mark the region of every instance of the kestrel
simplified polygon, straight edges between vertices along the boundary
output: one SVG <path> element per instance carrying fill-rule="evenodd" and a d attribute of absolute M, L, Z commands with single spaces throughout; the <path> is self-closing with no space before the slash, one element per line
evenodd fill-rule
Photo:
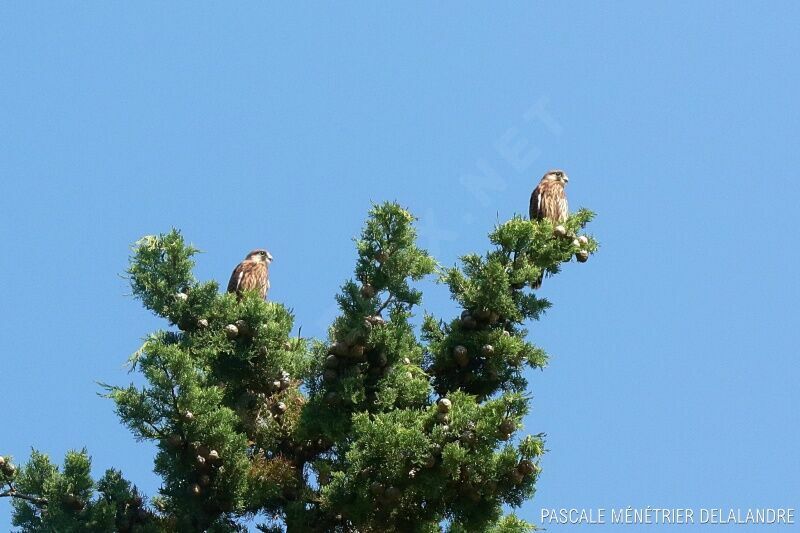
<path fill-rule="evenodd" d="M 273 259 L 271 254 L 267 251 L 262 249 L 257 249 L 250 252 L 241 263 L 239 263 L 233 271 L 228 284 L 227 291 L 230 293 L 236 293 L 240 300 L 246 291 L 257 291 L 265 300 L 270 287 L 269 276 L 269 265 Z"/>
<path fill-rule="evenodd" d="M 529 212 L 531 220 L 537 220 L 548 219 L 557 224 L 565 221 L 568 216 L 568 204 L 565 191 L 565 187 L 569 180 L 567 174 L 561 170 L 551 170 L 545 174 L 531 195 Z"/>
<path fill-rule="evenodd" d="M 531 220 L 551 220 L 555 225 L 567 220 L 569 213 L 565 187 L 569 180 L 567 174 L 561 170 L 556 169 L 547 172 L 534 190 L 530 199 L 529 214 Z M 533 289 L 538 289 L 542 284 L 542 275 L 533 284 Z"/>

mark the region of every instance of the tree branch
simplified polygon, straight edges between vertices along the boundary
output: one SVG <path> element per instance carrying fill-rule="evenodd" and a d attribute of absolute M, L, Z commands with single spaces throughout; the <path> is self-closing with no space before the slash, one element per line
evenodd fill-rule
<path fill-rule="evenodd" d="M 391 295 L 390 295 L 384 303 L 379 307 L 375 313 L 375 315 L 380 315 L 382 311 L 383 311 L 387 308 L 389 304 L 393 302 L 395 296 Z"/>
<path fill-rule="evenodd" d="M 176 381 L 170 374 L 167 366 L 162 360 L 158 360 L 157 363 L 158 367 L 164 372 L 166 378 L 170 384 L 169 390 L 172 400 L 172 406 L 175 412 L 175 416 L 180 420 L 181 420 L 181 412 L 179 408 L 179 404 L 178 395 L 175 393 Z M 187 434 L 181 421 L 177 428 L 182 438 L 185 442 L 187 438 Z"/>
<path fill-rule="evenodd" d="M 46 506 L 48 502 L 47 498 L 30 495 L 19 493 L 16 490 L 13 486 L 9 484 L 10 488 L 6 491 L 0 492 L 0 498 L 7 497 L 19 499 L 23 500 L 28 501 L 40 507 Z"/>

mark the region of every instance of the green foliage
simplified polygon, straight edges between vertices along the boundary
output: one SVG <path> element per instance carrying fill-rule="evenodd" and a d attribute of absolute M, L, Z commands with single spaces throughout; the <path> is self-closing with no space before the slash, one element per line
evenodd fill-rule
<path fill-rule="evenodd" d="M 146 507 L 139 492 L 115 470 L 108 470 L 96 484 L 90 477 L 91 461 L 85 450 L 68 452 L 61 470 L 52 463 L 46 455 L 34 450 L 28 462 L 15 480 L 14 487 L 19 494 L 35 495 L 46 500 L 46 504 L 15 498 L 13 524 L 25 532 L 40 532 L 44 531 L 101 533 L 113 531 L 135 531 L 141 533 L 163 531 L 160 522 Z"/>
<path fill-rule="evenodd" d="M 140 299 L 146 308 L 161 316 L 169 318 L 175 322 L 177 312 L 181 306 L 176 305 L 176 295 L 185 291 L 195 283 L 192 273 L 194 262 L 192 258 L 199 251 L 191 245 L 187 245 L 179 231 L 173 229 L 170 233 L 158 236 L 146 236 L 135 243 L 130 263 L 129 272 L 133 294 Z"/>
<path fill-rule="evenodd" d="M 397 204 L 387 203 L 372 208 L 360 238 L 356 242 L 359 255 L 356 268 L 356 278 L 373 286 L 376 290 L 376 297 L 383 291 L 391 295 L 395 303 L 410 306 L 419 305 L 422 294 L 410 286 L 409 281 L 417 281 L 434 272 L 435 262 L 426 251 L 416 247 L 416 231 L 413 226 L 414 218 L 410 213 Z"/>
<path fill-rule="evenodd" d="M 548 221 L 528 221 L 517 217 L 496 227 L 489 237 L 493 248 L 484 255 L 464 255 L 459 265 L 438 272 L 462 310 L 447 321 L 425 314 L 419 336 L 411 323 L 423 297 L 414 283 L 438 270 L 435 261 L 417 245 L 413 216 L 395 203 L 374 205 L 358 240 L 354 278 L 345 282 L 336 298 L 340 309 L 325 341 L 292 336 L 294 317 L 284 305 L 247 294 L 241 299 L 220 292 L 217 282 L 197 282 L 192 273 L 196 251 L 177 231 L 141 239 L 133 248 L 129 270 L 132 292 L 149 309 L 168 320 L 168 328 L 151 334 L 129 361 L 131 371 L 143 375 L 144 385 L 104 386 L 120 418 L 137 439 L 157 443 L 154 469 L 164 479 L 158 494 L 148 501 L 114 469 L 93 483 L 87 452 L 70 452 L 60 469 L 37 451 L 20 471 L 0 467 L 0 481 L 13 492 L 15 525 L 25 532 L 60 531 L 242 531 L 244 519 L 261 518 L 260 531 L 321 532 L 344 531 L 523 533 L 535 528 L 513 515 L 503 515 L 504 506 L 517 507 L 534 494 L 544 442 L 542 434 L 515 437 L 529 408 L 524 368 L 544 368 L 548 355 L 526 340 L 525 321 L 539 319 L 550 303 L 534 293 L 543 275 L 555 275 L 563 263 L 596 251 L 596 240 L 577 235 L 593 216 L 588 210 L 578 211 L 558 229 Z"/>
<path fill-rule="evenodd" d="M 445 269 L 440 279 L 449 286 L 453 299 L 463 307 L 462 315 L 446 324 L 427 316 L 423 325 L 423 336 L 428 342 L 428 360 L 434 375 L 434 385 L 439 395 L 461 389 L 485 398 L 502 391 L 523 391 L 528 386 L 523 374 L 524 367 L 543 368 L 547 361 L 546 352 L 524 340 L 528 332 L 521 327 L 525 320 L 538 320 L 551 303 L 539 297 L 533 291 L 544 273 L 555 274 L 563 263 L 582 251 L 589 254 L 597 250 L 597 242 L 590 236 L 577 237 L 578 232 L 592 219 L 592 212 L 581 209 L 563 224 L 563 235 L 558 235 L 551 220 L 530 221 L 517 217 L 496 227 L 489 237 L 495 248 L 482 256 L 472 254 L 462 257 L 462 265 Z"/>

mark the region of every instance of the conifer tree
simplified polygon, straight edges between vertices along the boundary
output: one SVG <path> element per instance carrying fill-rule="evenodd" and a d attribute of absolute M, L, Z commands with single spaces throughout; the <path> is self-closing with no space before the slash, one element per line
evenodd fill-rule
<path fill-rule="evenodd" d="M 324 341 L 294 336 L 294 317 L 286 306 L 247 293 L 242 299 L 219 291 L 218 283 L 196 281 L 192 272 L 197 252 L 178 231 L 142 238 L 133 247 L 129 270 L 132 292 L 146 308 L 166 320 L 164 329 L 150 335 L 128 364 L 145 378 L 145 386 L 104 386 L 120 418 L 138 440 L 156 442 L 158 450 L 153 467 L 163 480 L 157 495 L 148 498 L 113 468 L 94 482 L 86 450 L 69 452 L 61 468 L 35 450 L 24 467 L 17 467 L 10 456 L 0 458 L 0 496 L 12 497 L 14 525 L 24 532 L 141 532 L 246 531 L 244 523 L 255 519 L 263 532 L 524 532 L 535 527 L 502 510 L 504 506 L 517 507 L 533 495 L 545 444 L 543 434 L 519 435 L 529 404 L 524 369 L 545 367 L 547 353 L 526 340 L 525 322 L 539 319 L 550 304 L 530 290 L 543 272 L 553 275 L 573 257 L 583 263 L 597 248 L 596 240 L 580 233 L 593 214 L 581 209 L 562 225 L 513 217 L 490 233 L 488 253 L 465 255 L 457 266 L 440 269 L 432 257 L 417 245 L 413 215 L 395 203 L 374 206 L 356 243 L 358 255 L 353 279 L 345 282 L 336 298 L 340 311 Z M 414 282 L 437 273 L 459 307 L 450 320 L 424 314 L 419 336 L 412 321 L 423 299 Z"/>

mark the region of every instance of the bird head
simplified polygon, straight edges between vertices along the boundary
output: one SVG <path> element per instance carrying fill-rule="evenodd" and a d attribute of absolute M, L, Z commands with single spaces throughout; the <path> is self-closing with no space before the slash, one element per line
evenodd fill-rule
<path fill-rule="evenodd" d="M 261 249 L 257 249 L 250 252 L 245 259 L 257 262 L 263 262 L 268 264 L 272 262 L 273 258 L 271 254 L 267 250 Z"/>
<path fill-rule="evenodd" d="M 566 185 L 568 183 L 569 179 L 568 175 L 563 170 L 555 169 L 549 171 L 543 176 L 542 181 L 549 181 L 561 183 L 562 185 Z"/>

